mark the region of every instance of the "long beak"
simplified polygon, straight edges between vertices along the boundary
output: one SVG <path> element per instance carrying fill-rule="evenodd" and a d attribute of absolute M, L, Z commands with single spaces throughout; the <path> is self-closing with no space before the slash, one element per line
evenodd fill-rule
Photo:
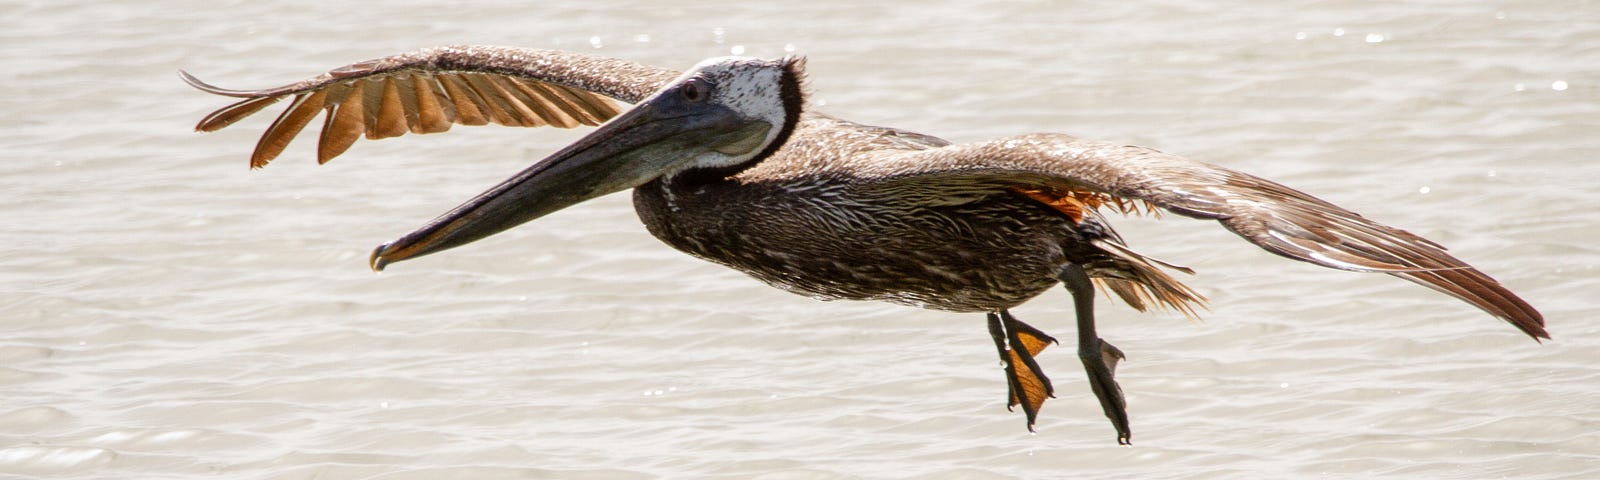
<path fill-rule="evenodd" d="M 765 138 L 769 123 L 745 119 L 726 107 L 713 103 L 689 103 L 671 89 L 667 89 L 604 125 L 597 130 L 405 236 L 375 248 L 369 260 L 371 268 L 379 272 L 388 264 L 467 244 L 556 211 L 599 196 L 640 186 L 663 175 L 683 168 L 699 157 L 754 138 Z"/>

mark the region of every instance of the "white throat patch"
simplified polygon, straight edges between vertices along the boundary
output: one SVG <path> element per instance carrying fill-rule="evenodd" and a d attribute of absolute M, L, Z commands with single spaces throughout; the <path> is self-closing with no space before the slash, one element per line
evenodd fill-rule
<path fill-rule="evenodd" d="M 708 101 L 727 107 L 746 119 L 757 120 L 766 125 L 766 128 L 752 127 L 748 136 L 731 145 L 721 146 L 694 162 L 695 167 L 718 167 L 736 165 L 750 160 L 777 139 L 787 118 L 783 90 L 784 60 L 772 61 L 746 57 L 719 57 L 705 60 L 689 70 L 678 81 L 700 78 L 712 85 L 712 96 Z"/>

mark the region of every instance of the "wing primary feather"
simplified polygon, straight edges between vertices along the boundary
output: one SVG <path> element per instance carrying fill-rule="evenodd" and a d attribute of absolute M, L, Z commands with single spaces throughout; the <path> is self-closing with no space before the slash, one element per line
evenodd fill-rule
<path fill-rule="evenodd" d="M 354 81 L 363 87 L 350 93 L 352 97 L 359 94 L 362 107 L 360 111 L 363 122 L 363 132 L 367 139 L 379 139 L 383 138 L 380 132 L 379 115 L 384 95 L 384 81 L 380 78 L 368 78 Z"/>
<path fill-rule="evenodd" d="M 240 98 L 256 98 L 264 96 L 258 91 L 236 90 L 223 88 L 212 85 L 201 80 L 186 71 L 180 69 L 178 72 L 181 79 L 191 86 L 204 92 L 222 96 L 226 96 Z"/>
<path fill-rule="evenodd" d="M 575 108 L 567 105 L 565 100 L 556 92 L 540 82 L 523 79 L 513 79 L 509 82 L 517 89 L 529 98 L 536 99 L 538 107 L 536 111 L 542 115 L 546 123 L 552 126 L 560 128 L 574 128 L 582 124 L 569 110 Z"/>
<path fill-rule="evenodd" d="M 357 81 L 345 88 L 343 101 L 335 106 L 331 106 L 319 141 L 318 156 L 318 163 L 326 163 L 349 149 L 364 133 L 366 110 L 364 103 L 366 83 Z"/>
<path fill-rule="evenodd" d="M 448 96 L 455 108 L 458 123 L 471 126 L 485 125 L 490 123 L 487 112 L 488 105 L 460 75 L 445 75 L 438 78 L 440 84 L 448 94 Z"/>
<path fill-rule="evenodd" d="M 422 130 L 417 93 L 417 78 L 409 74 L 398 74 L 390 78 L 390 83 L 394 85 L 396 98 L 398 98 L 401 106 L 401 114 L 406 132 L 421 134 Z"/>
<path fill-rule="evenodd" d="M 406 117 L 406 108 L 401 98 L 401 93 L 398 77 L 387 77 L 376 81 L 381 83 L 381 99 L 377 109 L 375 129 L 369 130 L 368 134 L 375 134 L 377 139 L 395 137 L 405 134 L 409 129 Z"/>
<path fill-rule="evenodd" d="M 539 111 L 540 100 L 528 97 L 521 89 L 516 86 L 517 82 L 507 77 L 491 76 L 484 78 L 506 102 L 510 112 L 522 122 L 521 126 L 531 127 L 548 125 L 544 114 Z"/>
<path fill-rule="evenodd" d="M 460 78 L 465 80 L 465 84 L 478 94 L 479 98 L 483 99 L 486 105 L 486 112 L 492 122 L 507 126 L 523 126 L 520 118 L 516 116 L 516 109 L 510 105 L 508 100 L 502 97 L 495 85 L 490 81 L 488 76 L 482 75 L 464 75 Z"/>
<path fill-rule="evenodd" d="M 583 119 L 584 125 L 598 125 L 620 114 L 621 110 L 614 101 L 608 98 L 599 96 L 580 90 L 558 85 L 552 85 L 557 89 L 568 92 L 569 97 L 578 101 L 577 105 L 585 112 L 587 118 Z"/>
<path fill-rule="evenodd" d="M 1477 269 L 1418 272 L 1401 272 L 1394 275 L 1450 295 L 1474 305 L 1510 323 L 1535 340 L 1551 338 L 1545 329 L 1542 315 L 1524 301 L 1507 291 L 1500 284 L 1478 270 Z"/>
<path fill-rule="evenodd" d="M 451 128 L 453 118 L 446 106 L 451 104 L 447 101 L 443 103 L 435 90 L 437 83 L 429 76 L 417 75 L 410 84 L 413 89 L 412 95 L 415 105 L 415 121 L 412 125 L 412 131 L 420 134 L 437 133 L 447 131 Z"/>
<path fill-rule="evenodd" d="M 261 168 L 279 155 L 322 109 L 327 92 L 319 90 L 308 94 L 296 95 L 290 105 L 267 130 L 260 139 L 251 157 L 251 168 Z"/>
<path fill-rule="evenodd" d="M 523 117 L 525 122 L 532 123 L 536 126 L 553 125 L 550 114 L 544 106 L 545 101 L 535 94 L 521 87 L 521 82 L 509 77 L 494 77 L 494 82 L 497 88 L 516 110 L 519 116 Z"/>
<path fill-rule="evenodd" d="M 539 91 L 551 106 L 567 119 L 568 123 L 566 128 L 573 128 L 580 125 L 596 125 L 594 118 L 589 118 L 592 114 L 588 112 L 582 100 L 575 98 L 572 92 L 559 86 L 546 84 L 538 82 L 524 82 L 528 87 Z"/>
<path fill-rule="evenodd" d="M 259 97 L 240 101 L 229 105 L 210 114 L 197 123 L 195 130 L 201 132 L 210 132 L 222 129 L 271 105 L 281 100 L 284 97 Z"/>
<path fill-rule="evenodd" d="M 441 112 L 445 120 L 453 124 L 457 121 L 457 114 L 455 104 L 443 87 L 442 77 L 437 76 L 429 76 L 424 78 L 422 83 L 424 83 L 438 104 Z"/>
<path fill-rule="evenodd" d="M 516 108 L 511 105 L 511 101 L 503 97 L 497 84 L 492 81 L 492 77 L 485 75 L 469 75 L 462 77 L 467 80 L 467 84 L 473 88 L 486 103 L 490 119 L 495 123 L 507 126 L 523 126 L 522 119 L 519 115 Z"/>

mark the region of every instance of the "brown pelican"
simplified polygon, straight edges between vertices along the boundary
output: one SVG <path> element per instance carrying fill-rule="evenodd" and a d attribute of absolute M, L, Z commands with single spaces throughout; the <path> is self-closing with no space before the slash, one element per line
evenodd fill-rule
<path fill-rule="evenodd" d="M 1541 314 L 1494 280 L 1425 238 L 1381 224 L 1300 191 L 1241 172 L 1148 149 L 1054 134 L 1033 134 L 960 145 L 919 133 L 860 124 L 804 110 L 803 59 L 711 58 L 682 73 L 619 60 L 565 52 L 501 47 L 461 46 L 428 49 L 349 65 L 291 85 L 255 91 L 221 90 L 180 71 L 184 81 L 208 93 L 244 98 L 200 120 L 197 131 L 216 131 L 285 98 L 290 104 L 260 138 L 250 162 L 253 168 L 270 162 L 315 116 L 325 114 L 317 154 L 322 163 L 342 154 L 356 139 L 443 132 L 454 124 L 570 127 L 601 124 L 597 130 L 407 235 L 378 247 L 369 260 L 373 268 L 466 244 L 600 195 L 631 189 L 639 217 L 652 234 L 680 251 L 736 269 L 781 289 L 818 298 L 876 300 L 956 312 L 984 312 L 1008 379 L 1008 408 L 1022 406 L 1030 431 L 1052 386 L 1033 358 L 1055 339 L 1013 317 L 1008 310 L 1062 282 L 1075 301 L 1079 353 L 1092 389 L 1124 445 L 1132 439 L 1123 397 L 1112 373 L 1124 354 L 1095 333 L 1093 302 L 1096 284 L 1140 311 L 1158 305 L 1191 315 L 1204 298 L 1165 271 L 1190 272 L 1131 250 L 1100 213 L 1135 214 L 1162 210 L 1186 217 L 1214 220 L 1257 246 L 1280 256 L 1342 270 L 1388 273 L 1456 297 L 1510 323 L 1535 339 L 1548 338 Z M 614 100 L 636 104 L 624 114 Z"/>

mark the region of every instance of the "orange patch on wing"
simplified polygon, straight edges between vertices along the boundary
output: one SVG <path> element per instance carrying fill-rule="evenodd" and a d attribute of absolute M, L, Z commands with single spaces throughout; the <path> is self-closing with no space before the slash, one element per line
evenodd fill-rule
<path fill-rule="evenodd" d="M 1130 200 L 1104 193 L 1082 190 L 1048 190 L 1013 188 L 1012 190 L 1060 211 L 1075 223 L 1082 221 L 1086 211 L 1097 210 L 1103 206 L 1108 206 L 1123 214 L 1159 214 L 1156 206 L 1148 201 Z"/>

